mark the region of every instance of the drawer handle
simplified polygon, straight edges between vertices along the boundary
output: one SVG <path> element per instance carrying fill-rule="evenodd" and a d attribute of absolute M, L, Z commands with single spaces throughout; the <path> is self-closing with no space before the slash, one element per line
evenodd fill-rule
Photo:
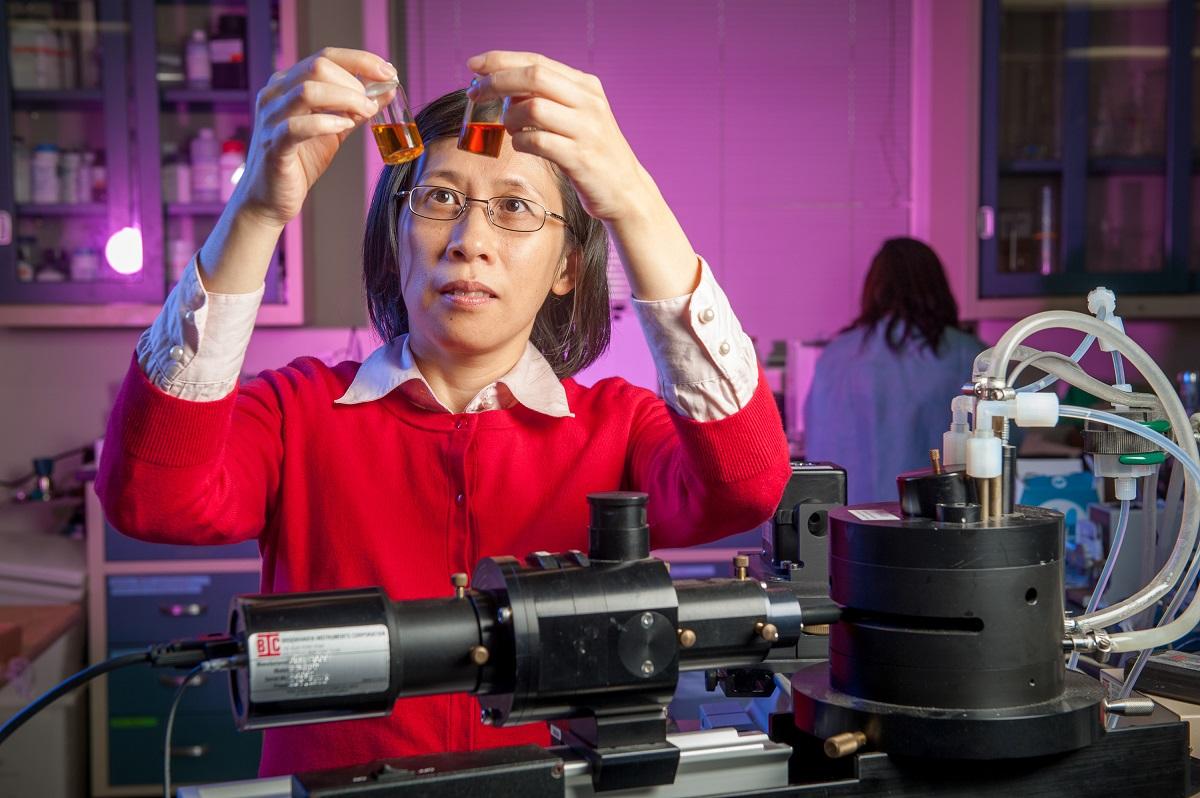
<path fill-rule="evenodd" d="M 184 682 L 186 677 L 182 675 L 174 676 L 164 674 L 159 676 L 159 682 L 163 687 L 175 689 L 179 688 Z M 199 687 L 206 683 L 209 674 L 199 673 L 192 677 L 188 686 Z"/>
<path fill-rule="evenodd" d="M 209 752 L 209 746 L 204 744 L 193 745 L 171 746 L 171 757 L 191 758 L 194 759 L 203 757 Z"/>
<path fill-rule="evenodd" d="M 161 604 L 159 608 L 162 614 L 172 617 L 194 617 L 202 615 L 207 612 L 207 605 L 198 603 L 178 604 Z"/>

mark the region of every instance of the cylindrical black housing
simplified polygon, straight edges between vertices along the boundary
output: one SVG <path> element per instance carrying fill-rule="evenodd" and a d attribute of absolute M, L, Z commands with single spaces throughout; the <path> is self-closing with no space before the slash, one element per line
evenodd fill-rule
<path fill-rule="evenodd" d="M 590 513 L 589 536 L 589 556 L 591 560 L 602 562 L 621 562 L 649 558 L 649 534 L 646 516 L 647 493 L 618 491 L 588 494 Z"/>
<path fill-rule="evenodd" d="M 479 563 L 472 579 L 473 588 L 492 594 L 497 604 L 509 610 L 487 635 L 492 647 L 505 653 L 485 669 L 486 692 L 478 699 L 496 725 L 565 718 L 607 711 L 656 711 L 669 703 L 678 678 L 677 597 L 664 562 L 653 559 L 585 566 L 571 563 L 568 556 L 538 558 L 543 567 L 528 568 L 512 557 L 486 558 Z"/>
<path fill-rule="evenodd" d="M 755 579 L 714 581 L 682 580 L 675 583 L 679 606 L 679 626 L 695 633 L 695 645 L 680 651 L 680 669 L 686 671 L 759 665 L 774 646 L 783 647 L 795 644 L 802 633 L 801 609 L 796 593 L 782 585 L 765 587 Z M 770 623 L 776 627 L 779 636 L 778 641 L 770 642 L 755 631 L 756 623 Z"/>
<path fill-rule="evenodd" d="M 936 474 L 929 470 L 921 470 L 903 473 L 897 476 L 897 488 L 902 516 L 935 518 L 938 504 L 961 504 L 974 501 L 973 487 L 962 469 L 946 471 Z"/>
<path fill-rule="evenodd" d="M 280 596 L 241 596 L 234 598 L 229 631 L 245 636 L 248 664 L 231 675 L 231 694 L 236 724 L 242 730 L 291 724 L 389 715 L 401 682 L 402 658 L 392 656 L 399 632 L 389 599 L 378 587 Z"/>
<path fill-rule="evenodd" d="M 1006 708 L 1046 701 L 1062 696 L 1064 688 L 1062 649 L 1063 585 L 1062 569 L 1063 533 L 1061 514 L 1035 507 L 1020 507 L 1017 514 L 982 524 L 945 523 L 925 518 L 901 518 L 895 503 L 831 510 L 831 598 L 845 609 L 840 623 L 832 627 L 830 643 L 830 682 L 836 690 L 871 701 L 931 708 Z M 894 520 L 860 520 L 861 510 L 873 511 L 868 518 L 891 512 Z"/>

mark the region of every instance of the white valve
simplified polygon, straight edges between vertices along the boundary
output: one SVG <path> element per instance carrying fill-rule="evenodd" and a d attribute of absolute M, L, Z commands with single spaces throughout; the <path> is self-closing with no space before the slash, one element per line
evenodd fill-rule
<path fill-rule="evenodd" d="M 1049 392 L 1018 393 L 1015 400 L 1015 411 L 1012 417 L 1016 424 L 1021 427 L 1053 427 L 1058 423 L 1059 415 L 1059 400 L 1056 394 Z"/>

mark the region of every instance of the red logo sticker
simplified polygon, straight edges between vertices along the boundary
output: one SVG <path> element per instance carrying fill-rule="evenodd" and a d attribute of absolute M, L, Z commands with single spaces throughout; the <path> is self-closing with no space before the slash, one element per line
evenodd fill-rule
<path fill-rule="evenodd" d="M 279 656 L 281 653 L 281 645 L 279 633 L 262 633 L 256 636 L 256 654 L 260 657 L 266 657 Z"/>

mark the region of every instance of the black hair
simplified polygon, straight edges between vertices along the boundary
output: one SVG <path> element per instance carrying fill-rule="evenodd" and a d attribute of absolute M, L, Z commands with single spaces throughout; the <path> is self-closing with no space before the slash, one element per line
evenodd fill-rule
<path fill-rule="evenodd" d="M 936 354 L 946 328 L 959 326 L 958 308 L 945 275 L 943 266 L 937 255 L 927 244 L 912 238 L 898 237 L 886 240 L 874 257 L 863 287 L 860 315 L 846 330 L 861 328 L 869 335 L 879 324 L 884 324 L 887 343 L 894 352 L 907 342 L 916 339 Z"/>
<path fill-rule="evenodd" d="M 576 256 L 575 288 L 562 297 L 549 292 L 533 323 L 530 340 L 546 358 L 560 380 L 573 375 L 592 363 L 607 348 L 611 334 L 607 280 L 608 240 L 604 225 L 587 214 L 571 182 L 552 164 L 547 162 L 556 176 L 566 218 L 565 255 Z M 363 277 L 370 320 L 381 340 L 387 342 L 409 331 L 408 313 L 402 296 L 398 253 L 397 222 L 402 201 L 396 194 L 414 186 L 420 160 L 384 167 L 379 176 L 367 217 L 363 246 Z M 426 148 L 435 139 L 457 137 L 467 103 L 464 89 L 433 100 L 416 114 L 415 120 Z"/>

